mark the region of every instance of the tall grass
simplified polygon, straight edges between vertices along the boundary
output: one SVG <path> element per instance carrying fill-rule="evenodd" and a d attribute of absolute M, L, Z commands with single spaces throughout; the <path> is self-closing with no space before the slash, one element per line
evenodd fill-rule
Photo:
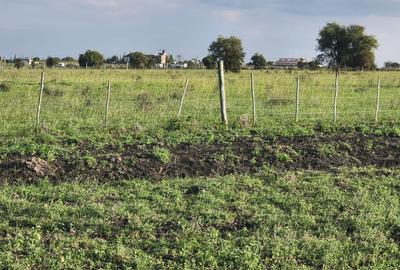
<path fill-rule="evenodd" d="M 219 123 L 219 100 L 216 71 L 138 70 L 67 70 L 51 69 L 46 71 L 46 84 L 42 108 L 42 126 L 49 129 L 60 130 L 83 127 L 100 128 L 103 124 L 107 91 L 107 81 L 111 80 L 112 86 L 109 126 L 115 128 L 129 128 L 139 125 L 143 127 L 157 127 L 176 117 L 185 81 L 189 79 L 189 87 L 182 114 L 182 120 L 187 122 L 192 128 L 203 128 Z M 255 71 L 255 80 L 256 104 L 259 126 L 282 125 L 289 125 L 294 122 L 296 77 L 300 75 L 301 84 L 300 97 L 300 122 L 307 123 L 317 121 L 331 121 L 333 108 L 334 74 L 326 71 Z M 378 76 L 382 78 L 380 121 L 397 120 L 400 115 L 400 73 L 392 72 L 383 73 L 373 72 L 346 72 L 341 75 L 338 103 L 338 120 L 345 123 L 373 121 L 376 104 L 376 87 Z M 0 71 L 0 82 L 7 82 L 10 86 L 8 90 L 0 92 L 0 135 L 16 135 L 31 131 L 33 127 L 39 89 L 40 70 L 10 70 Z M 239 74 L 230 73 L 226 74 L 226 80 L 228 115 L 231 125 L 240 125 L 239 117 L 247 114 L 251 118 L 252 108 L 250 90 L 250 71 L 245 71 Z"/>

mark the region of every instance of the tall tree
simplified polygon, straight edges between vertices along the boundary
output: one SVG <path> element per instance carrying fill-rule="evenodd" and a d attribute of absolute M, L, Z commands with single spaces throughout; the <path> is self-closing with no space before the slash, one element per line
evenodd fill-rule
<path fill-rule="evenodd" d="M 202 64 L 208 69 L 214 69 L 216 66 L 216 61 L 212 55 L 209 55 L 205 57 L 202 60 Z"/>
<path fill-rule="evenodd" d="M 366 35 L 364 32 L 364 27 L 357 25 L 343 26 L 336 23 L 328 23 L 319 33 L 317 49 L 321 52 L 318 59 L 329 64 L 329 66 L 336 68 L 337 73 L 344 66 L 355 68 L 369 68 L 373 67 L 375 58 L 374 51 L 378 46 L 378 42 L 374 36 Z"/>
<path fill-rule="evenodd" d="M 224 61 L 224 65 L 226 69 L 235 72 L 240 72 L 242 66 L 244 62 L 245 54 L 243 49 L 241 40 L 237 37 L 233 36 L 226 38 L 220 35 L 215 42 L 214 40 L 209 47 L 209 51 L 211 56 L 215 59 Z"/>
<path fill-rule="evenodd" d="M 253 65 L 255 69 L 264 69 L 267 65 L 267 61 L 263 55 L 259 53 L 256 53 L 252 56 L 251 61 L 251 65 Z"/>
<path fill-rule="evenodd" d="M 96 51 L 91 50 L 87 50 L 85 53 L 80 55 L 78 60 L 79 64 L 81 67 L 85 67 L 86 65 L 89 67 L 99 67 L 103 65 L 104 61 L 104 56 L 100 53 Z"/>
<path fill-rule="evenodd" d="M 57 57 L 48 57 L 46 60 L 46 66 L 49 67 L 53 67 L 60 63 L 60 59 Z"/>
<path fill-rule="evenodd" d="M 106 63 L 109 64 L 117 64 L 119 61 L 120 60 L 118 56 L 115 55 L 111 57 L 106 59 Z"/>
<path fill-rule="evenodd" d="M 149 60 L 147 56 L 144 53 L 140 52 L 134 52 L 127 55 L 128 59 L 129 57 L 129 62 L 131 65 L 133 67 L 137 69 L 142 69 L 146 68 L 147 65 Z"/>
<path fill-rule="evenodd" d="M 362 26 L 356 25 L 352 25 L 346 28 L 351 42 L 350 51 L 350 55 L 348 61 L 346 65 L 353 68 L 372 69 L 376 67 L 375 62 L 375 58 L 374 49 L 378 48 L 378 43 L 375 37 L 364 34 L 365 28 Z"/>

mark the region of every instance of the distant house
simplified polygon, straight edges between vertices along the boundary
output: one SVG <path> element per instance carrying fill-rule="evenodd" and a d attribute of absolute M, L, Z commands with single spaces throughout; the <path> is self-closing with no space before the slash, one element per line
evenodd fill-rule
<path fill-rule="evenodd" d="M 157 56 L 156 54 L 157 59 L 156 68 L 167 68 L 168 66 L 168 58 L 169 56 L 165 50 L 162 50 Z"/>
<path fill-rule="evenodd" d="M 171 64 L 167 67 L 174 69 L 187 69 L 188 67 L 188 63 L 174 63 L 172 64 Z"/>
<path fill-rule="evenodd" d="M 302 63 L 306 61 L 304 58 L 280 58 L 279 60 L 275 62 L 273 66 L 274 68 L 293 69 L 297 69 L 299 65 L 299 63 Z"/>
<path fill-rule="evenodd" d="M 25 58 L 20 58 L 20 60 L 22 64 L 22 65 L 27 66 L 31 66 L 33 62 L 32 58 L 28 58 L 24 57 Z"/>

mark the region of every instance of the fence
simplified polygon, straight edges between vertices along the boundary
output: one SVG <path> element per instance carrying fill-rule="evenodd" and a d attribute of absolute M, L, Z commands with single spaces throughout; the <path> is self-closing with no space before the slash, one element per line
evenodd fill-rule
<path fill-rule="evenodd" d="M 36 71 L 14 71 L 1 72 L 0 83 L 5 80 L 11 84 L 11 90 L 0 92 L 0 135 L 9 135 L 32 131 L 39 116 L 39 124 L 44 128 L 63 130 L 69 128 L 87 127 L 92 128 L 117 127 L 121 128 L 144 127 L 157 127 L 179 117 L 182 121 L 193 127 L 204 127 L 221 124 L 220 80 L 214 71 L 115 71 L 111 72 L 102 70 L 60 71 L 46 70 L 43 89 L 40 84 L 40 73 Z M 240 74 L 225 73 L 226 116 L 230 125 L 257 126 L 289 125 L 295 122 L 334 121 L 335 76 L 331 73 L 256 72 L 252 75 L 248 71 Z M 336 113 L 337 121 L 358 122 L 397 120 L 400 116 L 400 75 L 396 73 L 385 74 L 369 73 L 345 73 L 340 78 Z M 41 88 L 43 94 L 38 111 L 38 99 Z M 378 76 L 382 81 L 378 87 Z"/>

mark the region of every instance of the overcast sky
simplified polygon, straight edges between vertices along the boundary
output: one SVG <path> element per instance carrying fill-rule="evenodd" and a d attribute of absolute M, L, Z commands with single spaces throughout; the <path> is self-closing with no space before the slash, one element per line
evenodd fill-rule
<path fill-rule="evenodd" d="M 219 35 L 235 35 L 241 38 L 248 58 L 255 52 L 263 53 L 269 61 L 282 57 L 302 57 L 313 58 L 317 53 L 315 49 L 318 32 L 326 23 L 334 21 L 343 24 L 360 24 L 366 26 L 366 33 L 377 36 L 380 46 L 376 53 L 378 64 L 382 65 L 385 60 L 400 61 L 400 0 L 217 0 L 0 0 L 0 56 L 11 57 L 15 54 L 19 56 L 76 56 L 87 49 L 95 49 L 107 56 L 124 54 L 133 51 L 142 51 L 148 53 L 156 53 L 162 48 L 175 55 L 181 55 L 185 58 L 201 58 L 206 55 L 209 44 Z"/>

